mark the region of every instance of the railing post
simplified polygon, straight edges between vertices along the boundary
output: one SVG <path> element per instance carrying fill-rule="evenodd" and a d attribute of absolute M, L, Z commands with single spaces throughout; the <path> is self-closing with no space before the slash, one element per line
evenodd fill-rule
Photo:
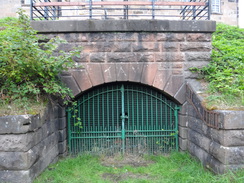
<path fill-rule="evenodd" d="M 49 18 L 48 9 L 49 8 L 45 6 L 44 9 L 44 17 L 47 21 Z M 48 0 L 44 0 L 44 2 L 48 2 Z"/>
<path fill-rule="evenodd" d="M 124 8 L 124 19 L 128 19 L 128 5 L 125 5 Z M 127 1 L 129 0 L 125 0 L 123 1 Z"/>
<path fill-rule="evenodd" d="M 155 2 L 154 4 L 155 0 L 152 0 L 152 19 L 155 19 Z"/>
<path fill-rule="evenodd" d="M 89 18 L 92 19 L 92 0 L 89 0 Z"/>
<path fill-rule="evenodd" d="M 208 8 L 208 20 L 210 20 L 211 12 L 211 0 L 208 0 L 207 4 Z"/>
<path fill-rule="evenodd" d="M 30 19 L 33 20 L 33 0 L 31 0 L 30 3 Z"/>

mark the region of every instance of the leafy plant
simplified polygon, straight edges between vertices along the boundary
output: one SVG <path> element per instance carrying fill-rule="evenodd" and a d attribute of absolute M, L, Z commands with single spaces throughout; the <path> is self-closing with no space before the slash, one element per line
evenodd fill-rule
<path fill-rule="evenodd" d="M 239 102 L 244 106 L 244 29 L 240 29 L 240 28 L 223 24 L 218 24 L 216 32 L 213 34 L 213 38 L 212 45 L 213 43 L 212 59 L 210 63 L 206 66 L 202 68 L 198 69 L 199 68 L 194 68 L 193 70 L 197 71 L 203 78 L 209 82 L 209 89 L 210 93 L 220 93 L 222 99 L 226 100 L 229 104 Z"/>
<path fill-rule="evenodd" d="M 59 44 L 64 43 L 64 41 L 58 38 L 47 39 L 46 37 L 38 35 L 36 31 L 30 26 L 29 18 L 24 14 L 22 10 L 19 10 L 19 19 L 7 18 L 0 20 L 0 100 L 1 98 L 0 104 L 10 104 L 17 101 L 22 105 L 19 107 L 25 107 L 34 100 L 39 101 L 45 98 L 50 98 L 50 95 L 61 97 L 63 99 L 69 100 L 73 97 L 70 89 L 64 86 L 59 77 L 60 72 L 67 70 L 67 69 L 75 66 L 72 57 L 77 56 L 80 51 L 79 49 L 73 51 L 68 54 L 61 51 L 56 51 Z"/>

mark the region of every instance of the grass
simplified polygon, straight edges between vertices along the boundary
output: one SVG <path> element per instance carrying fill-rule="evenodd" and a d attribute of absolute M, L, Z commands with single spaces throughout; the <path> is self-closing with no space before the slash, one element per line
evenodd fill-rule
<path fill-rule="evenodd" d="M 100 157 L 88 155 L 84 155 L 75 157 L 68 157 L 50 166 L 33 182 L 36 183 L 110 183 L 114 182 L 125 183 L 244 183 L 244 171 L 231 172 L 221 175 L 215 175 L 206 169 L 197 161 L 188 154 L 186 153 L 172 153 L 171 155 L 165 156 L 147 156 L 143 158 L 144 160 L 143 165 L 137 164 L 132 165 L 128 161 L 127 165 L 119 162 L 123 162 L 123 158 L 115 158 L 115 161 L 109 161 L 107 157 Z M 133 159 L 135 163 L 137 160 Z M 143 160 L 139 159 L 138 162 Z"/>

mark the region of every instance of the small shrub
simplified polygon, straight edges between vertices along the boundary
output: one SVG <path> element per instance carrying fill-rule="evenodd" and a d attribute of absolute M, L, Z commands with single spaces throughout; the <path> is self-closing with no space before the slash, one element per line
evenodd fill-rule
<path fill-rule="evenodd" d="M 0 22 L 0 93 L 0 104 L 10 105 L 17 102 L 20 108 L 26 108 L 33 101 L 39 101 L 44 99 L 42 98 L 49 98 L 50 95 L 58 96 L 64 99 L 68 99 L 72 98 L 71 90 L 64 86 L 59 77 L 59 73 L 66 70 L 71 67 L 74 67 L 74 62 L 72 61 L 72 57 L 78 54 L 80 50 L 73 51 L 68 54 L 61 51 L 59 52 L 56 51 L 59 44 L 65 42 L 57 38 L 50 39 L 46 42 L 47 38 L 37 35 L 37 32 L 31 28 L 29 18 L 20 10 L 18 19 L 10 18 L 1 19 Z"/>

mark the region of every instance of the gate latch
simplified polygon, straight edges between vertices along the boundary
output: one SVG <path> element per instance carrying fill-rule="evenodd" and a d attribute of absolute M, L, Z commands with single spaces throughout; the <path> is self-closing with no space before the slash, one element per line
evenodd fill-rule
<path fill-rule="evenodd" d="M 126 115 L 121 115 L 120 118 L 123 119 L 128 119 L 128 116 Z"/>

